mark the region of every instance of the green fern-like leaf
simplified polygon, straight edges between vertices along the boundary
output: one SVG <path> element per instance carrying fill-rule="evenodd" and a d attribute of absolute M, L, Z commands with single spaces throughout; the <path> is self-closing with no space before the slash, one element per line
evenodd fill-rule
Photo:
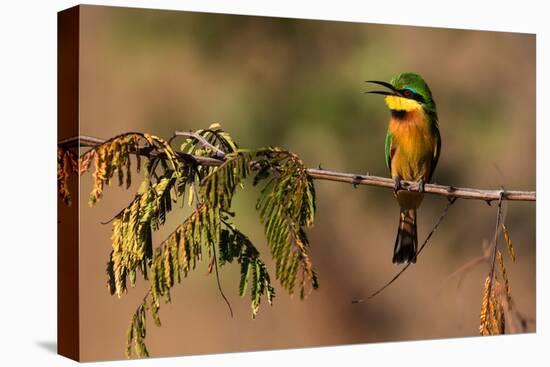
<path fill-rule="evenodd" d="M 108 284 L 111 294 L 115 294 L 120 297 L 127 288 L 126 282 L 129 276 L 130 284 L 134 286 L 136 278 L 135 274 L 136 268 L 140 270 L 146 278 L 147 267 L 152 254 L 151 230 L 157 230 L 165 221 L 166 213 L 171 210 L 171 203 L 170 190 L 176 181 L 176 174 L 172 171 L 168 171 L 166 175 L 153 185 L 146 180 L 130 205 L 114 218 L 113 223 L 112 245 L 113 249 L 108 265 L 107 272 L 109 277 Z"/>
<path fill-rule="evenodd" d="M 250 164 L 251 158 L 250 154 L 237 152 L 228 155 L 223 164 L 216 168 L 207 176 L 202 180 L 201 187 L 202 187 L 201 194 L 202 198 L 212 206 L 218 206 L 224 210 L 229 210 L 231 206 L 231 201 L 235 193 L 237 187 L 248 175 L 250 171 Z"/>
<path fill-rule="evenodd" d="M 170 302 L 170 289 L 177 283 L 181 282 L 182 276 L 186 277 L 190 270 L 194 269 L 196 265 L 202 258 L 202 248 L 204 244 L 212 246 L 214 242 L 219 240 L 220 220 L 220 212 L 218 208 L 209 206 L 205 204 L 201 204 L 168 238 L 157 247 L 151 261 L 150 274 L 150 280 L 151 292 L 155 306 L 160 307 L 160 298 L 164 297 L 166 302 Z"/>
<path fill-rule="evenodd" d="M 136 155 L 136 171 L 141 169 L 141 154 L 146 155 L 144 179 L 131 203 L 113 218 L 112 249 L 107 265 L 108 289 L 119 297 L 127 290 L 127 283 L 134 287 L 138 271 L 149 284 L 149 290 L 131 318 L 127 336 L 126 355 L 149 356 L 145 345 L 146 329 L 146 313 L 149 312 L 156 325 L 161 326 L 159 311 L 162 303 L 171 301 L 171 289 L 182 281 L 205 255 L 210 259 L 210 270 L 234 262 L 240 265 L 239 295 L 244 296 L 249 292 L 253 318 L 257 315 L 262 299 L 271 304 L 275 294 L 267 267 L 261 259 L 259 251 L 246 236 L 231 223 L 233 197 L 251 172 L 255 171 L 253 185 L 264 183 L 257 205 L 269 248 L 275 261 L 276 275 L 282 286 L 291 294 L 298 288 L 303 299 L 310 290 L 318 287 L 317 277 L 311 262 L 306 229 L 313 225 L 316 210 L 314 185 L 301 160 L 293 153 L 275 148 L 262 149 L 257 151 L 240 149 L 230 136 L 216 123 L 206 129 L 198 130 L 184 141 L 179 152 L 174 151 L 170 144 L 173 140 L 166 141 L 153 135 L 137 133 L 122 134 L 85 153 L 74 170 L 83 173 L 94 163 L 94 188 L 90 196 L 90 203 L 95 203 L 101 196 L 105 185 L 109 185 L 113 177 L 118 178 L 119 185 L 131 186 L 131 154 Z M 152 233 L 165 224 L 167 215 L 172 209 L 173 201 L 183 200 L 187 192 L 195 207 L 193 212 L 162 242 L 153 248 Z M 60 152 L 58 159 L 58 173 L 61 189 L 66 186 L 67 161 Z M 214 164 L 200 165 L 197 157 L 215 158 Z M 61 197 L 66 198 L 68 194 L 60 189 Z"/>
<path fill-rule="evenodd" d="M 293 294 L 299 276 L 300 297 L 304 298 L 310 290 L 318 288 L 318 280 L 309 255 L 309 244 L 305 229 L 313 225 L 316 208 L 315 203 L 315 192 L 313 182 L 302 162 L 297 156 L 292 153 L 273 148 L 257 152 L 259 171 L 255 178 L 255 183 L 267 179 L 257 203 L 257 207 L 261 220 L 265 227 L 265 232 L 268 244 L 276 263 L 276 275 L 283 287 Z M 268 175 L 268 171 L 277 173 Z"/>
<path fill-rule="evenodd" d="M 129 359 L 132 354 L 132 345 L 135 352 L 138 357 L 148 357 L 149 353 L 144 342 L 146 335 L 146 318 L 147 300 L 145 299 L 143 303 L 139 305 L 136 311 L 131 319 L 130 325 L 127 331 L 126 354 Z"/>
<path fill-rule="evenodd" d="M 265 265 L 261 260 L 259 252 L 246 235 L 241 232 L 232 224 L 224 222 L 225 227 L 221 232 L 219 248 L 220 250 L 220 266 L 235 259 L 241 266 L 241 272 L 239 286 L 239 294 L 243 297 L 246 293 L 248 288 L 250 288 L 252 314 L 255 318 L 258 312 L 262 296 L 266 297 L 268 303 L 271 305 L 276 292 L 271 285 L 269 274 Z"/>
<path fill-rule="evenodd" d="M 238 151 L 238 147 L 229 134 L 221 129 L 221 125 L 214 123 L 207 129 L 200 129 L 194 133 L 203 138 L 213 146 L 229 155 Z M 193 137 L 188 137 L 182 144 L 180 150 L 182 153 L 194 156 L 205 157 L 215 157 L 219 159 L 218 153 L 209 147 L 204 146 Z M 193 172 L 192 173 L 193 178 L 197 178 L 199 182 L 216 170 L 218 167 L 204 166 L 200 165 L 192 168 Z"/>

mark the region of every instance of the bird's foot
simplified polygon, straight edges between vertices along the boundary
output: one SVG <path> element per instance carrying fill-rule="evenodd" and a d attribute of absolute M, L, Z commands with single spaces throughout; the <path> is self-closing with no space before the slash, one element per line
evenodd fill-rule
<path fill-rule="evenodd" d="M 402 189 L 401 182 L 399 178 L 397 177 L 395 178 L 394 179 L 394 192 L 396 195 L 398 191 Z"/>
<path fill-rule="evenodd" d="M 425 189 L 425 182 L 422 178 L 418 183 L 418 190 L 420 193 L 424 193 Z"/>

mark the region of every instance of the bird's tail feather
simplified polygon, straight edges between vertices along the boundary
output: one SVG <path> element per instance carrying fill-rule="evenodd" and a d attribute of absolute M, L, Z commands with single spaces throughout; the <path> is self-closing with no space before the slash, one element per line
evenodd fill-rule
<path fill-rule="evenodd" d="M 400 212 L 400 219 L 394 250 L 393 263 L 403 263 L 405 262 L 416 263 L 417 251 L 417 232 L 416 213 L 416 209 L 404 209 L 402 208 Z"/>

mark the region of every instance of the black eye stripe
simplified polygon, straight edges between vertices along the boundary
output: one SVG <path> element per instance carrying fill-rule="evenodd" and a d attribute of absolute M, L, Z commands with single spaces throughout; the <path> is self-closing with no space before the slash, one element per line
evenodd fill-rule
<path fill-rule="evenodd" d="M 400 91 L 400 92 L 405 98 L 412 99 L 422 103 L 424 102 L 424 98 L 419 94 L 414 92 L 409 89 L 404 89 Z"/>

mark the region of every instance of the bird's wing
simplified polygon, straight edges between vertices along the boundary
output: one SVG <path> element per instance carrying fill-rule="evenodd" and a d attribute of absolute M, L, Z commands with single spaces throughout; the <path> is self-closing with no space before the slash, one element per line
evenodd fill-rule
<path fill-rule="evenodd" d="M 434 173 L 440 156 L 441 148 L 441 138 L 439 130 L 436 125 L 435 130 L 435 146 L 433 158 L 431 164 L 431 171 L 429 176 L 429 180 L 430 182 L 432 178 Z"/>
<path fill-rule="evenodd" d="M 393 147 L 392 136 L 389 129 L 388 130 L 386 135 L 385 146 L 385 152 L 386 164 L 389 170 L 391 176 L 391 161 L 393 157 L 394 151 L 395 153 L 395 148 Z"/>

